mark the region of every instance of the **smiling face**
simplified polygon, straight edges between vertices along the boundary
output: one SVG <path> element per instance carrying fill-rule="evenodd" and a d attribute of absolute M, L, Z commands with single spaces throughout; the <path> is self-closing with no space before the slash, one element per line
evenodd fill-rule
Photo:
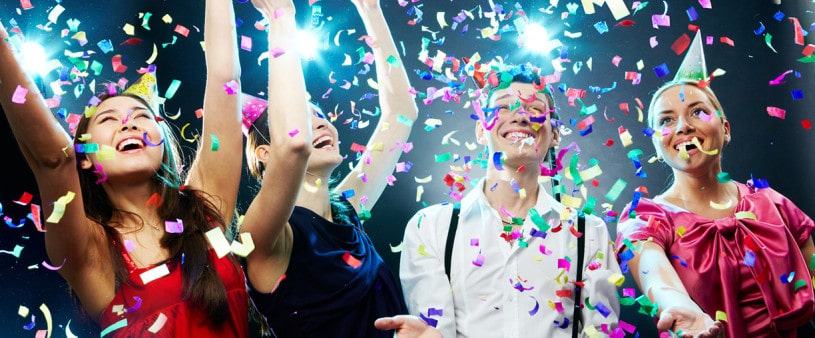
<path fill-rule="evenodd" d="M 720 171 L 720 154 L 723 147 L 730 139 L 730 125 L 721 112 L 721 107 L 718 100 L 709 88 L 702 89 L 692 83 L 685 84 L 674 84 L 660 90 L 654 98 L 649 111 L 649 124 L 655 131 L 653 142 L 658 155 L 670 166 L 675 170 L 684 171 L 716 172 Z"/>
<path fill-rule="evenodd" d="M 324 170 L 330 173 L 335 168 L 342 163 L 343 158 L 340 154 L 339 149 L 338 131 L 330 122 L 322 111 L 316 105 L 310 105 L 312 113 L 312 130 L 313 138 L 312 145 L 313 149 L 308 163 L 309 171 L 320 171 Z"/>
<path fill-rule="evenodd" d="M 505 158 L 504 164 L 516 168 L 523 165 L 536 164 L 543 160 L 549 147 L 556 146 L 559 139 L 557 129 L 553 127 L 554 106 L 549 94 L 537 91 L 532 83 L 514 82 L 507 88 L 495 90 L 491 95 L 488 104 L 489 109 L 495 108 L 494 122 L 490 127 L 479 121 L 476 126 L 476 133 L 479 144 L 488 146 L 491 153 L 502 152 Z"/>
<path fill-rule="evenodd" d="M 97 165 L 102 167 L 109 180 L 125 179 L 129 180 L 153 177 L 161 165 L 164 154 L 164 134 L 154 115 L 142 101 L 125 95 L 106 98 L 98 105 L 94 114 L 77 129 L 77 136 L 81 137 L 85 134 L 89 134 L 91 138 L 85 143 L 96 143 L 101 151 L 91 154 L 80 162 L 82 169 L 95 170 Z"/>

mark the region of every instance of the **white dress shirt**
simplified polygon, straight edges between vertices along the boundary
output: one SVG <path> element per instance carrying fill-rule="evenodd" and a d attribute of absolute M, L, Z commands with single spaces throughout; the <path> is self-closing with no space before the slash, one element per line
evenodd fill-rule
<path fill-rule="evenodd" d="M 423 316 L 438 321 L 436 327 L 447 337 L 571 337 L 574 305 L 573 295 L 569 295 L 576 277 L 577 239 L 570 230 L 577 220 L 577 213 L 559 203 L 540 185 L 535 209 L 551 227 L 542 239 L 540 232 L 532 237 L 533 230 L 542 230 L 529 215 L 514 215 L 525 219 L 522 229 L 522 241 L 516 240 L 511 244 L 501 237 L 504 232 L 500 214 L 489 205 L 483 191 L 484 179 L 462 199 L 459 223 L 455 237 L 449 282 L 444 270 L 444 254 L 452 210 L 452 204 L 429 206 L 416 213 L 407 225 L 400 262 L 400 277 L 410 314 Z M 581 329 L 596 330 L 604 337 L 603 326 L 609 332 L 618 325 L 619 307 L 615 285 L 610 283 L 609 277 L 620 271 L 605 223 L 598 216 L 586 215 L 585 246 L 582 299 L 590 298 L 582 310 L 585 326 Z M 569 324 L 563 328 L 558 327 L 567 317 Z M 598 310 L 605 307 L 607 316 Z M 600 303 L 604 306 L 590 310 Z"/>

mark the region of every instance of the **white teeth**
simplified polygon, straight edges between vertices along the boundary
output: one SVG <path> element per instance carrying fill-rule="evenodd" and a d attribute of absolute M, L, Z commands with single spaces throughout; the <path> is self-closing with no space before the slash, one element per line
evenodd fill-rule
<path fill-rule="evenodd" d="M 312 142 L 312 146 L 316 148 L 317 148 L 317 146 L 324 143 L 324 146 L 331 146 L 332 144 L 332 139 L 330 136 L 326 135 L 321 137 L 320 137 Z"/>
<path fill-rule="evenodd" d="M 140 147 L 144 144 L 141 140 L 133 138 L 130 138 L 123 141 L 118 144 L 117 150 L 121 150 L 130 145 L 137 145 Z"/>
<path fill-rule="evenodd" d="M 688 141 L 687 142 L 683 142 L 676 145 L 675 148 L 675 149 L 680 150 L 688 148 L 686 147 L 693 144 L 692 142 Z"/>
<path fill-rule="evenodd" d="M 507 134 L 507 137 L 521 140 L 522 139 L 531 138 L 533 137 L 529 134 L 522 132 L 511 132 Z"/>

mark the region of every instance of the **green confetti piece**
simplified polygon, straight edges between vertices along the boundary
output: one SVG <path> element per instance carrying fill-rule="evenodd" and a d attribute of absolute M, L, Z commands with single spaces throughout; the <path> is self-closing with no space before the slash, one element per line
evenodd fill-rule
<path fill-rule="evenodd" d="M 213 134 L 210 134 L 211 142 L 212 142 L 211 149 L 213 151 L 217 151 L 219 148 L 219 140 L 217 136 Z"/>
<path fill-rule="evenodd" d="M 151 30 L 149 26 L 149 19 L 151 18 L 152 14 L 151 12 L 146 12 L 143 17 L 142 22 L 142 27 L 146 29 L 147 30 Z"/>
<path fill-rule="evenodd" d="M 512 224 L 515 225 L 523 225 L 524 221 L 524 218 L 520 217 L 513 217 L 512 220 Z"/>
<path fill-rule="evenodd" d="M 636 299 L 632 297 L 621 297 L 618 291 L 617 294 L 617 298 L 620 304 L 624 306 L 630 306 L 636 303 Z"/>
<path fill-rule="evenodd" d="M 100 333 L 100 337 L 103 337 L 113 331 L 124 327 L 127 326 L 127 319 L 124 319 L 112 324 L 106 328 Z"/>
<path fill-rule="evenodd" d="M 640 149 L 633 149 L 627 153 L 627 157 L 631 159 L 635 159 L 643 155 L 643 151 Z"/>
<path fill-rule="evenodd" d="M 521 101 L 519 100 L 517 100 L 511 104 L 509 108 L 510 111 L 514 111 L 516 109 L 521 106 Z"/>
<path fill-rule="evenodd" d="M 794 284 L 794 290 L 796 291 L 802 287 L 805 287 L 806 285 L 806 281 L 801 279 L 798 279 Z"/>
<path fill-rule="evenodd" d="M 582 209 L 582 212 L 588 215 L 591 215 L 596 204 L 596 200 L 593 196 L 589 196 L 585 205 Z"/>
<path fill-rule="evenodd" d="M 528 214 L 530 218 L 533 222 L 539 229 L 539 230 L 543 232 L 547 232 L 551 227 L 541 216 L 541 215 L 533 208 L 528 211 Z"/>
<path fill-rule="evenodd" d="M 165 94 L 166 99 L 171 99 L 179 88 L 181 84 L 181 81 L 174 79 L 171 83 L 167 90 Z"/>
<path fill-rule="evenodd" d="M 570 161 L 569 170 L 573 178 L 573 179 L 575 186 L 578 186 L 584 183 L 580 175 L 579 171 L 577 167 L 579 158 L 577 154 L 573 154 Z"/>
<path fill-rule="evenodd" d="M 387 59 L 387 63 L 395 67 L 399 67 L 401 66 L 401 62 L 398 58 L 393 55 L 389 55 Z"/>
<path fill-rule="evenodd" d="M 406 126 L 410 127 L 413 125 L 413 121 L 410 119 L 402 115 L 397 115 L 397 121 L 402 124 Z"/>
<path fill-rule="evenodd" d="M 446 153 L 433 156 L 435 157 L 435 162 L 437 163 L 449 161 L 452 157 L 451 153 L 449 152 Z"/>
<path fill-rule="evenodd" d="M 730 173 L 724 172 L 719 172 L 721 173 L 717 174 L 717 180 L 721 183 L 727 183 L 733 180 L 731 178 L 729 174 Z"/>
<path fill-rule="evenodd" d="M 627 182 L 623 180 L 618 178 L 617 180 L 612 186 L 608 192 L 605 196 L 609 201 L 614 202 L 618 199 L 622 192 L 626 187 L 627 185 Z"/>
<path fill-rule="evenodd" d="M 98 60 L 93 60 L 91 64 L 90 68 L 94 73 L 94 75 L 99 76 L 101 73 L 103 69 L 103 64 L 97 61 Z"/>
<path fill-rule="evenodd" d="M 504 225 L 503 227 L 503 231 L 506 232 L 511 232 L 513 227 L 512 225 Z"/>
<path fill-rule="evenodd" d="M 584 300 L 584 304 L 586 308 L 587 308 L 591 311 L 594 311 L 595 309 L 595 307 L 591 305 L 589 301 L 589 297 L 586 297 Z"/>
<path fill-rule="evenodd" d="M 810 259 L 808 266 L 809 269 L 811 270 L 815 270 L 815 254 L 813 254 Z"/>

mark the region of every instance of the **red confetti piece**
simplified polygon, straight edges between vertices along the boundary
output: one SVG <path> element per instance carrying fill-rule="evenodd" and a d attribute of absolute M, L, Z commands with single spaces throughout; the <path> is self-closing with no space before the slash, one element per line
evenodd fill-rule
<path fill-rule="evenodd" d="M 190 31 L 189 29 L 181 25 L 176 25 L 175 29 L 173 30 L 177 33 L 187 38 Z"/>
<path fill-rule="evenodd" d="M 128 45 L 135 46 L 140 44 L 143 40 L 139 38 L 137 38 L 133 37 L 135 38 L 130 38 L 122 42 L 120 45 Z"/>
<path fill-rule="evenodd" d="M 734 41 L 731 39 L 727 37 L 721 37 L 720 40 L 720 42 L 730 45 L 732 47 L 734 47 Z"/>
<path fill-rule="evenodd" d="M 163 201 L 161 197 L 158 193 L 154 193 L 148 200 L 146 204 L 149 207 L 156 207 L 156 208 L 161 205 Z"/>
<path fill-rule="evenodd" d="M 773 117 L 776 117 L 781 119 L 785 119 L 786 112 L 784 109 L 776 107 L 768 106 L 767 109 L 768 114 Z"/>
<path fill-rule="evenodd" d="M 350 254 L 351 253 L 347 251 L 343 254 L 343 258 L 344 262 L 350 266 L 355 269 L 359 267 L 362 263 L 360 260 L 354 257 Z"/>
<path fill-rule="evenodd" d="M 671 46 L 671 48 L 677 55 L 681 55 L 688 47 L 691 41 L 690 37 L 686 34 L 683 33 Z"/>
<path fill-rule="evenodd" d="M 619 26 L 628 27 L 632 26 L 636 23 L 634 22 L 636 21 L 628 19 L 620 22 L 616 25 L 614 26 Z"/>
<path fill-rule="evenodd" d="M 614 145 L 614 140 L 610 139 L 608 139 L 605 143 L 604 145 L 608 147 L 610 147 Z"/>
<path fill-rule="evenodd" d="M 12 201 L 20 205 L 26 205 L 30 203 L 33 197 L 33 195 L 27 192 L 23 192 L 23 194 L 18 200 Z"/>
<path fill-rule="evenodd" d="M 809 119 L 805 119 L 801 121 L 802 127 L 807 130 L 811 130 L 812 126 L 811 122 Z"/>

